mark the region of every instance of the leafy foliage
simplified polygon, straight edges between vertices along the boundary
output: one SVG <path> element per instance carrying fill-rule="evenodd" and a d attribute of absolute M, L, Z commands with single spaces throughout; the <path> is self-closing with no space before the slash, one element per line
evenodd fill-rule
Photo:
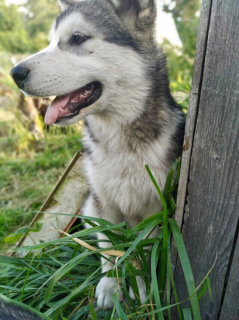
<path fill-rule="evenodd" d="M 163 48 L 167 55 L 169 64 L 170 78 L 173 80 L 178 79 L 179 77 L 185 80 L 192 77 L 192 68 L 194 60 L 196 50 L 197 32 L 198 34 L 199 16 L 201 1 L 199 0 L 183 0 L 167 1 L 162 0 L 163 4 L 164 2 L 163 10 L 168 13 L 171 14 L 175 22 L 179 36 L 182 42 L 183 46 L 182 48 L 173 48 L 171 44 L 167 41 L 164 41 Z"/>
<path fill-rule="evenodd" d="M 49 41 L 48 36 L 50 28 L 54 20 L 59 14 L 59 9 L 57 5 L 57 0 L 43 0 L 39 1 L 33 0 L 28 0 L 25 6 L 29 13 L 24 16 L 24 22 L 31 44 L 29 52 L 36 52 L 47 46 Z"/>
<path fill-rule="evenodd" d="M 48 45 L 48 36 L 51 25 L 55 18 L 59 14 L 59 10 L 56 0 L 40 0 L 42 1 L 29 0 L 24 6 L 24 10 L 21 10 L 23 7 L 11 4 L 12 5 L 7 5 L 4 0 L 0 0 L 0 51 L 6 51 L 16 53 L 36 52 Z"/>
<path fill-rule="evenodd" d="M 23 23 L 22 16 L 18 11 L 18 7 L 14 5 L 6 6 L 3 1 L 1 0 L 0 3 L 0 51 L 8 51 L 14 53 L 22 53 L 28 50 L 28 36 Z"/>

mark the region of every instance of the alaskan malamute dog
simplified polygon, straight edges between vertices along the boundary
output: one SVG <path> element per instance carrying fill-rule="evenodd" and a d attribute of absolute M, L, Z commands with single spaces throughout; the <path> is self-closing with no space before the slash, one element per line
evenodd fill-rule
<path fill-rule="evenodd" d="M 82 211 L 84 216 L 94 216 L 106 219 L 116 224 L 126 220 L 129 227 L 133 227 L 147 217 L 161 210 L 161 203 L 145 168 L 146 163 L 155 177 L 161 189 L 163 189 L 169 169 L 181 152 L 184 130 L 184 116 L 170 94 L 166 63 L 165 57 L 157 46 L 154 35 L 156 12 L 154 0 L 89 0 L 81 1 L 59 0 L 62 12 L 52 27 L 50 44 L 47 48 L 23 61 L 13 68 L 11 74 L 18 86 L 25 94 L 38 97 L 57 96 L 48 108 L 45 117 L 45 124 L 67 126 L 84 119 L 85 123 L 84 131 L 85 157 L 85 168 L 91 191 Z M 117 289 L 119 299 L 123 299 L 121 289 L 117 287 L 116 279 L 104 276 L 100 281 L 96 290 L 98 306 L 105 309 L 113 306 L 112 295 Z M 143 279 L 137 278 L 141 301 L 145 300 L 146 294 Z M 112 269 L 114 263 L 102 258 L 102 272 Z M 110 242 L 100 242 L 100 246 L 109 247 Z M 100 233 L 98 239 L 106 239 Z M 155 236 L 155 232 L 149 236 Z"/>

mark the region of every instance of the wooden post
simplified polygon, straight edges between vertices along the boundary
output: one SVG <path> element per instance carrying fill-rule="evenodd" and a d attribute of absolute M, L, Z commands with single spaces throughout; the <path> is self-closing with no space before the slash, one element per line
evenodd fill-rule
<path fill-rule="evenodd" d="M 238 264 L 239 249 L 238 238 L 239 200 L 239 161 L 238 157 L 239 145 L 239 0 L 203 0 L 202 5 L 201 19 L 189 113 L 187 122 L 178 198 L 178 208 L 176 214 L 176 219 L 182 230 L 197 285 L 199 285 L 211 267 L 215 264 L 210 276 L 213 296 L 213 300 L 207 295 L 200 300 L 202 320 L 234 320 L 239 319 L 239 287 Z M 180 265 L 176 260 L 175 267 L 176 283 L 180 300 L 188 297 Z"/>

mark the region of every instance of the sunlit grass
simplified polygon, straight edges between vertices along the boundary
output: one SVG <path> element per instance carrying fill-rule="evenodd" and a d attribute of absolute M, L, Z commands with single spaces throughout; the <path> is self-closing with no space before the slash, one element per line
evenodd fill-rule
<path fill-rule="evenodd" d="M 39 151 L 29 151 L 26 153 L 23 152 L 17 156 L 5 154 L 1 156 L 0 175 L 0 239 L 6 236 L 15 229 L 27 224 L 32 218 L 52 190 L 68 163 L 76 152 L 81 149 L 80 132 L 68 136 L 60 133 L 56 135 L 48 134 L 44 140 L 39 142 Z"/>
<path fill-rule="evenodd" d="M 192 319 L 201 320 L 198 301 L 210 286 L 207 274 L 204 282 L 196 287 L 189 261 L 180 231 L 173 217 L 175 209 L 175 195 L 177 187 L 179 165 L 177 161 L 170 171 L 164 191 L 160 191 L 148 167 L 147 170 L 158 191 L 163 204 L 163 210 L 148 218 L 132 229 L 128 228 L 125 223 L 114 225 L 102 219 L 88 217 L 83 219 L 91 225 L 91 228 L 75 232 L 71 230 L 73 235 L 46 243 L 42 243 L 26 248 L 19 248 L 18 252 L 31 251 L 25 258 L 15 258 L 0 256 L 0 283 L 1 293 L 15 300 L 20 301 L 38 310 L 55 320 L 62 319 L 74 320 L 81 319 L 158 319 L 162 320 L 173 319 L 172 308 L 175 310 L 177 319 L 185 320 Z M 112 246 L 106 250 L 125 251 L 120 254 L 114 269 L 106 274 L 110 277 L 116 277 L 122 287 L 125 297 L 123 303 L 118 302 L 117 293 L 113 296 L 114 306 L 112 310 L 102 311 L 97 308 L 94 296 L 95 287 L 102 276 L 99 257 L 105 249 L 100 249 L 98 241 L 93 237 L 96 232 L 103 233 L 109 238 Z M 175 241 L 179 259 L 181 263 L 188 291 L 188 299 L 191 304 L 191 308 L 182 308 L 180 298 L 177 294 L 171 262 L 171 254 L 170 249 L 172 241 Z M 147 290 L 147 297 L 145 302 L 141 305 L 137 295 L 138 289 L 135 276 L 143 277 Z M 97 249 L 96 251 L 84 248 L 76 242 L 75 237 L 84 241 Z M 146 236 L 157 226 L 161 226 L 157 238 L 150 239 Z M 129 295 L 129 285 L 136 294 L 136 301 L 132 300 Z M 149 266 L 146 261 L 151 253 Z M 174 297 L 171 301 L 171 287 Z"/>

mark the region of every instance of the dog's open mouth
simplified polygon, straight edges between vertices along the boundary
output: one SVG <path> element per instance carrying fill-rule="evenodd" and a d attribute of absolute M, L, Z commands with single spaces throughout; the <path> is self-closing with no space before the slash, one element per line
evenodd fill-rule
<path fill-rule="evenodd" d="M 67 95 L 61 96 L 56 97 L 53 101 L 48 107 L 44 120 L 47 125 L 49 125 L 60 122 L 65 119 L 74 117 L 79 114 L 81 109 L 85 108 L 91 105 L 99 99 L 102 93 L 102 85 L 98 82 L 93 82 Z"/>

